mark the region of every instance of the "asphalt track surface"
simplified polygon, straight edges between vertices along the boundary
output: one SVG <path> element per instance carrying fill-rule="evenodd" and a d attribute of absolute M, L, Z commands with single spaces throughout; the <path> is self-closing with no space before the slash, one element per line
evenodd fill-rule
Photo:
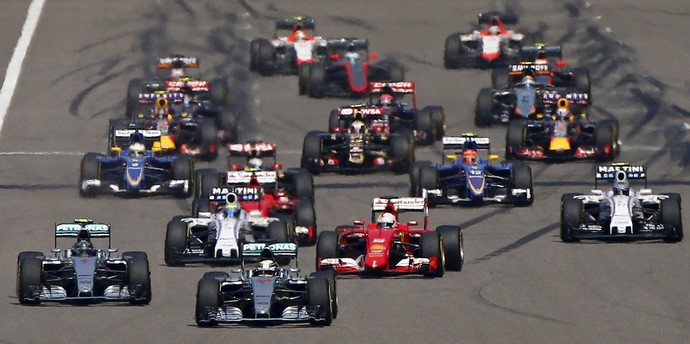
<path fill-rule="evenodd" d="M 465 230 L 466 265 L 463 271 L 440 278 L 339 279 L 340 316 L 330 327 L 282 326 L 263 328 L 239 326 L 204 330 L 194 326 L 194 298 L 197 281 L 209 267 L 166 268 L 163 261 L 164 224 L 174 215 L 188 213 L 191 200 L 99 198 L 95 200 L 80 199 L 77 190 L 79 153 L 105 150 L 107 119 L 122 116 L 127 80 L 148 73 L 153 57 L 173 53 L 200 55 L 206 75 L 224 75 L 231 80 L 234 101 L 242 111 L 242 137 L 276 141 L 284 166 L 297 166 L 303 135 L 314 128 L 326 129 L 328 110 L 349 100 L 328 99 L 312 100 L 297 96 L 297 78 L 288 76 L 264 78 L 248 73 L 248 41 L 254 37 L 270 37 L 273 19 L 300 14 L 315 16 L 319 33 L 327 37 L 358 36 L 370 38 L 372 51 L 406 65 L 407 79 L 417 82 L 420 103 L 444 105 L 450 134 L 473 130 L 491 137 L 499 148 L 503 145 L 505 127 L 476 130 L 471 119 L 478 88 L 489 84 L 489 72 L 478 70 L 448 71 L 442 68 L 442 43 L 448 34 L 470 28 L 480 10 L 509 8 L 521 15 L 522 29 L 529 39 L 563 44 L 567 61 L 574 66 L 582 65 L 591 68 L 596 105 L 592 117 L 616 116 L 621 120 L 622 160 L 649 165 L 650 185 L 657 191 L 688 193 L 690 155 L 686 122 L 690 122 L 690 80 L 685 72 L 690 55 L 690 4 L 677 0 L 650 2 L 641 0 L 584 2 L 544 1 L 270 1 L 180 0 L 176 1 L 119 1 L 47 0 L 0 137 L 1 152 L 62 152 L 42 155 L 0 154 L 0 213 L 2 236 L 0 246 L 0 343 L 133 342 L 237 342 L 438 343 L 454 341 L 498 343 L 685 342 L 690 334 L 690 285 L 688 244 L 583 242 L 578 244 L 562 244 L 558 238 L 559 196 L 566 192 L 587 192 L 593 185 L 593 164 L 532 164 L 536 183 L 536 202 L 529 208 L 496 207 L 432 209 L 431 225 L 460 224 Z M 150 256 L 154 299 L 149 306 L 20 306 L 15 296 L 15 262 L 18 251 L 51 249 L 53 222 L 68 221 L 74 217 L 90 217 L 113 224 L 115 246 L 122 250 L 145 250 Z M 372 196 L 406 193 L 408 176 L 383 175 L 316 177 L 318 226 L 323 230 L 368 216 L 368 202 Z M 4 73 L 25 17 L 28 1 L 8 0 L 0 2 L 0 72 Z M 300 250 L 303 272 L 313 271 L 314 247 Z M 439 146 L 417 150 L 418 159 L 439 160 Z M 211 165 L 222 168 L 223 158 Z"/>

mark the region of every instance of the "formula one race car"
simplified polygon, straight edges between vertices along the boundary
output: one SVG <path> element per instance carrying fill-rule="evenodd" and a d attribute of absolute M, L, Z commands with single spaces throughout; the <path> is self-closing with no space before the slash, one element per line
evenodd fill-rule
<path fill-rule="evenodd" d="M 142 93 L 152 93 L 157 91 L 170 92 L 190 92 L 200 101 L 207 101 L 217 107 L 228 106 L 230 102 L 228 81 L 223 78 L 216 78 L 209 81 L 202 78 L 199 69 L 199 58 L 191 56 L 175 55 L 156 59 L 156 70 L 157 74 L 154 80 L 146 82 L 141 79 L 132 79 L 128 85 L 126 104 L 126 115 L 129 119 L 136 109 L 139 103 L 139 95 Z"/>
<path fill-rule="evenodd" d="M 431 145 L 444 136 L 446 126 L 444 112 L 442 106 L 427 106 L 421 109 L 417 108 L 414 82 L 396 82 L 392 83 L 374 82 L 370 85 L 370 97 L 369 102 L 340 107 L 331 111 L 329 119 L 329 132 L 340 132 L 349 130 L 356 116 L 360 114 L 367 128 L 374 133 L 382 133 L 387 134 L 408 132 L 413 133 L 417 144 Z M 408 94 L 412 94 L 412 105 L 398 101 Z"/>
<path fill-rule="evenodd" d="M 271 240 L 283 242 L 289 240 L 288 223 L 278 218 L 265 217 L 261 214 L 253 214 L 245 210 L 241 203 L 252 201 L 257 197 L 250 193 L 238 194 L 219 191 L 211 194 L 213 205 L 207 213 L 201 213 L 194 217 L 182 216 L 175 216 L 167 224 L 164 254 L 167 266 L 181 266 L 188 263 L 232 264 L 240 263 L 241 254 L 240 248 L 243 242 L 250 242 L 258 240 Z"/>
<path fill-rule="evenodd" d="M 380 197 L 372 199 L 371 224 L 366 224 L 362 221 L 355 221 L 353 225 L 338 226 L 335 231 L 323 231 L 319 236 L 316 249 L 316 271 L 333 270 L 339 274 L 355 273 L 362 274 L 421 274 L 434 277 L 442 277 L 446 270 L 459 271 L 463 268 L 464 257 L 463 236 L 459 226 L 438 226 L 435 231 L 427 230 L 428 216 L 427 198 L 403 197 Z M 424 216 L 423 228 L 412 228 L 418 225 L 417 221 L 400 222 L 399 216 L 405 212 L 422 212 Z"/>
<path fill-rule="evenodd" d="M 489 137 L 478 137 L 472 133 L 466 133 L 459 137 L 443 137 L 444 159 L 442 165 L 433 165 L 423 162 L 413 165 L 410 172 L 411 186 L 410 191 L 411 195 L 420 195 L 427 191 L 430 206 L 442 204 L 463 204 L 480 205 L 488 203 L 505 203 L 517 206 L 530 206 L 533 202 L 533 181 L 531 167 L 522 163 L 515 163 L 503 162 L 499 165 L 492 165 L 490 161 L 498 159 L 497 155 L 491 154 Z M 480 153 L 484 156 L 480 159 Z"/>
<path fill-rule="evenodd" d="M 609 160 L 614 159 L 619 153 L 618 128 L 617 120 L 589 121 L 585 114 L 576 115 L 570 111 L 569 100 L 562 98 L 557 101 L 557 112 L 550 116 L 545 116 L 539 120 L 515 120 L 510 122 L 506 136 L 506 146 L 505 155 L 507 159 L 554 161 L 579 160 L 586 159 Z"/>
<path fill-rule="evenodd" d="M 494 123 L 508 123 L 513 120 L 520 119 L 534 119 L 555 114 L 557 99 L 567 98 L 573 113 L 580 114 L 585 113 L 590 103 L 590 94 L 585 92 L 578 92 L 567 88 L 557 87 L 551 85 L 536 83 L 532 66 L 522 70 L 523 75 L 521 81 L 506 87 L 497 89 L 481 88 L 476 101 L 475 116 L 475 125 L 482 127 L 490 126 Z"/>
<path fill-rule="evenodd" d="M 591 84 L 590 75 L 588 69 L 582 67 L 570 69 L 565 69 L 566 63 L 562 58 L 562 51 L 561 46 L 548 46 L 542 43 L 538 43 L 533 46 L 522 48 L 520 62 L 517 64 L 508 65 L 507 69 L 503 68 L 497 68 L 492 70 L 491 79 L 493 89 L 503 88 L 521 81 L 525 71 L 529 70 L 537 83 L 545 85 L 551 85 L 558 87 L 565 88 L 573 92 L 578 92 L 591 94 Z"/>
<path fill-rule="evenodd" d="M 447 37 L 444 48 L 444 68 L 452 69 L 468 67 L 492 68 L 517 62 L 520 53 L 521 45 L 524 35 L 506 28 L 505 25 L 512 24 L 517 24 L 518 20 L 516 16 L 494 12 L 486 12 L 478 15 L 478 22 L 479 28 L 469 33 L 454 33 Z"/>
<path fill-rule="evenodd" d="M 314 174 L 318 174 L 322 172 L 357 173 L 391 170 L 396 173 L 406 173 L 411 163 L 415 161 L 414 148 L 415 144 L 413 135 L 409 132 L 398 134 L 374 133 L 368 129 L 362 116 L 357 114 L 347 132 L 330 133 L 318 131 L 310 131 L 304 138 L 301 162 L 301 166 Z"/>
<path fill-rule="evenodd" d="M 374 81 L 392 82 L 404 80 L 404 69 L 398 64 L 391 61 L 383 61 L 375 63 L 369 62 L 379 57 L 374 54 L 368 54 L 368 43 L 366 39 L 343 38 L 339 39 L 329 39 L 326 47 L 328 59 L 322 62 L 310 64 L 308 68 L 299 68 L 298 79 L 299 93 L 314 97 L 332 96 L 337 97 L 363 97 L 368 90 L 369 82 Z"/>
<path fill-rule="evenodd" d="M 338 314 L 337 289 L 335 275 L 331 272 L 318 272 L 305 276 L 300 276 L 297 261 L 297 246 L 293 243 L 276 243 L 271 244 L 261 243 L 245 243 L 242 249 L 243 269 L 234 270 L 233 275 L 220 271 L 207 272 L 198 284 L 196 299 L 195 319 L 198 326 L 215 326 L 221 323 L 248 323 L 258 325 L 305 322 L 314 325 L 329 326 Z M 258 264 L 248 262 L 251 260 L 260 260 Z M 283 261 L 290 260 L 287 264 Z"/>
<path fill-rule="evenodd" d="M 296 74 L 303 64 L 307 66 L 325 57 L 327 41 L 319 36 L 310 35 L 309 31 L 314 31 L 315 24 L 312 18 L 298 16 L 292 18 L 276 20 L 273 40 L 259 38 L 252 39 L 250 43 L 250 69 L 268 77 L 274 73 L 291 74 Z"/>
<path fill-rule="evenodd" d="M 79 183 L 80 187 L 80 195 L 84 197 L 94 197 L 100 193 L 111 193 L 129 196 L 135 196 L 161 194 L 172 194 L 178 197 L 185 198 L 191 195 L 193 183 L 192 178 L 193 162 L 188 156 L 180 156 L 158 157 L 151 150 L 146 150 L 144 144 L 138 141 L 129 145 L 128 149 L 115 156 L 108 156 L 98 153 L 86 153 L 81 162 Z"/>
<path fill-rule="evenodd" d="M 668 242 L 681 242 L 684 236 L 682 224 L 681 205 L 681 194 L 675 193 L 653 194 L 651 189 L 646 188 L 647 175 L 645 166 L 622 163 L 615 163 L 611 165 L 598 165 L 595 177 L 595 188 L 590 194 L 570 193 L 564 194 L 561 199 L 561 225 L 560 236 L 563 242 L 576 242 L 582 239 L 596 239 L 600 240 L 661 239 Z M 613 187 L 609 192 L 596 188 L 599 180 L 613 180 Z M 637 190 L 630 189 L 630 180 L 645 180 L 644 188 Z"/>
<path fill-rule="evenodd" d="M 54 257 L 47 257 L 42 252 L 30 251 L 20 252 L 17 261 L 17 298 L 22 305 L 35 305 L 50 301 L 74 303 L 125 302 L 132 304 L 148 304 L 151 299 L 151 285 L 148 259 L 146 252 L 124 252 L 120 257 L 112 254 L 118 251 L 110 246 L 110 224 L 96 223 L 89 219 L 75 219 L 73 223 L 61 223 L 55 225 L 55 248 L 59 238 L 68 237 L 78 238 L 76 242 L 70 249 L 53 248 Z M 95 249 L 91 238 L 108 238 L 108 249 Z"/>

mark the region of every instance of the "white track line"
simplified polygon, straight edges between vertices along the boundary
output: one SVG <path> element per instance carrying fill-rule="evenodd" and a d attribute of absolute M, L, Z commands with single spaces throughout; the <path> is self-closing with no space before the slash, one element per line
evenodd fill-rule
<path fill-rule="evenodd" d="M 38 23 L 43 7 L 46 0 L 32 0 L 27 12 L 27 16 L 22 29 L 21 34 L 7 68 L 5 77 L 0 92 L 0 132 L 1 130 L 20 75 L 22 65 Z"/>

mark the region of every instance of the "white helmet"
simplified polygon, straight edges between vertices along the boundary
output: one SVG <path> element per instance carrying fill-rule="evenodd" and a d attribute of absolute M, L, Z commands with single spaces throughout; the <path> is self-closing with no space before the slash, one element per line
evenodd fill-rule
<path fill-rule="evenodd" d="M 379 215 L 379 216 L 377 220 L 378 227 L 381 228 L 392 228 L 396 225 L 397 221 L 395 216 L 391 213 L 386 212 Z"/>
<path fill-rule="evenodd" d="M 364 132 L 365 126 L 364 122 L 357 120 L 353 122 L 352 123 L 350 127 L 350 133 L 353 134 L 360 134 Z"/>
<path fill-rule="evenodd" d="M 131 144 L 128 148 L 131 157 L 132 156 L 144 156 L 145 154 L 145 145 L 139 142 L 136 142 Z"/>
<path fill-rule="evenodd" d="M 628 181 L 626 172 L 622 171 L 617 171 L 613 183 L 613 191 L 615 195 L 629 195 L 630 191 L 629 181 Z"/>
<path fill-rule="evenodd" d="M 272 260 L 262 260 L 259 264 L 258 269 L 257 269 L 259 274 L 265 276 L 269 276 L 267 275 L 274 276 L 278 269 L 274 261 Z"/>
<path fill-rule="evenodd" d="M 498 26 L 494 25 L 488 28 L 488 30 L 489 34 L 494 35 L 498 35 L 500 32 L 500 30 Z"/>
<path fill-rule="evenodd" d="M 253 157 L 248 160 L 247 165 L 247 170 L 252 171 L 256 171 L 261 169 L 262 167 L 263 161 L 261 158 L 257 157 Z"/>
<path fill-rule="evenodd" d="M 181 78 L 185 76 L 185 72 L 183 68 L 172 68 L 171 70 L 170 77 L 174 79 Z"/>
<path fill-rule="evenodd" d="M 564 108 L 560 108 L 556 110 L 556 115 L 560 118 L 566 118 L 569 116 L 569 112 L 568 109 Z"/>
<path fill-rule="evenodd" d="M 302 30 L 298 30 L 297 32 L 296 30 L 295 39 L 297 41 L 301 41 L 305 39 L 306 38 L 306 34 Z"/>

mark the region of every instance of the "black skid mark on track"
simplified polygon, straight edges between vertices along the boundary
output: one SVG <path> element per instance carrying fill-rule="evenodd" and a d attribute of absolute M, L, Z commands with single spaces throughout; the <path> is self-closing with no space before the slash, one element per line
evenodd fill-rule
<path fill-rule="evenodd" d="M 362 28 L 368 31 L 375 31 L 377 27 L 359 18 L 348 17 L 342 16 L 333 15 L 328 17 L 331 21 L 336 22 L 350 26 Z"/>
<path fill-rule="evenodd" d="M 0 184 L 0 190 L 16 190 L 33 191 L 56 190 L 74 190 L 76 184 Z"/>
<path fill-rule="evenodd" d="M 471 262 L 475 264 L 478 263 L 483 262 L 510 252 L 523 246 L 550 232 L 559 227 L 560 223 L 553 223 L 525 236 L 510 244 L 500 248 L 490 253 Z"/>
<path fill-rule="evenodd" d="M 319 183 L 314 185 L 321 189 L 329 189 L 333 190 L 346 189 L 370 189 L 376 187 L 399 188 L 399 189 L 408 188 L 409 186 L 407 182 L 361 182 L 356 184 L 348 183 Z"/>

